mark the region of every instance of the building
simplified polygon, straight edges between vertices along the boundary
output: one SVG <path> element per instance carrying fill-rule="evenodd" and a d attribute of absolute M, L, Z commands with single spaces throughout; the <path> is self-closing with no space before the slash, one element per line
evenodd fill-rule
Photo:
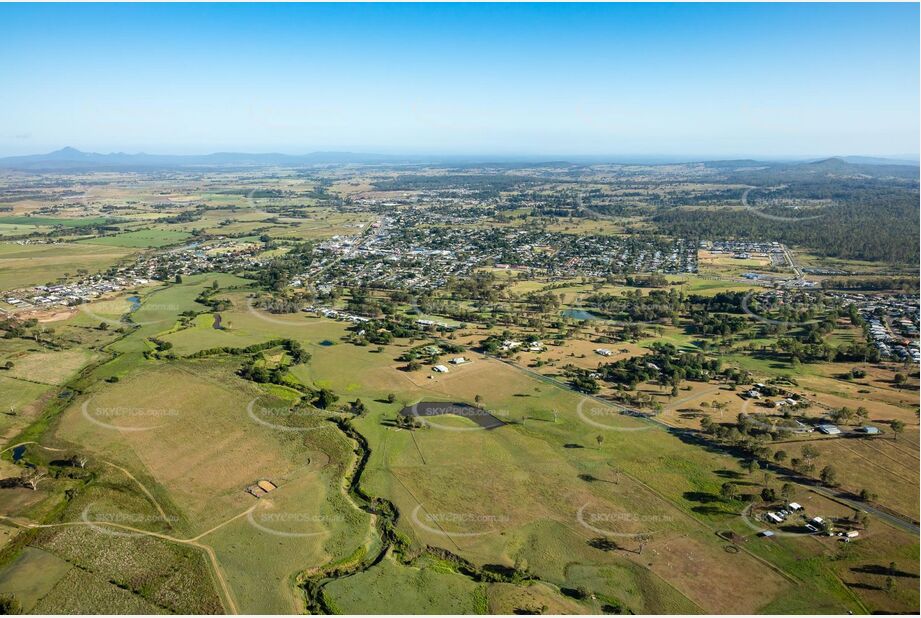
<path fill-rule="evenodd" d="M 841 434 L 841 430 L 834 425 L 828 424 L 822 424 L 817 426 L 818 431 L 824 434 L 831 435 L 836 435 Z"/>
<path fill-rule="evenodd" d="M 447 367 L 443 365 L 436 365 L 433 367 L 433 371 L 440 373 L 448 373 L 449 371 Z"/>
<path fill-rule="evenodd" d="M 266 480 L 261 480 L 256 483 L 262 490 L 268 493 L 276 489 L 276 485 L 270 481 Z"/>

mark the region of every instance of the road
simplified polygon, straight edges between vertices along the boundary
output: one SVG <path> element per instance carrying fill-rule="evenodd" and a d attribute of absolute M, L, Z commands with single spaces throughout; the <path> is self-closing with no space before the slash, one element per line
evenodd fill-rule
<path fill-rule="evenodd" d="M 921 528 L 916 524 L 901 516 L 895 515 L 863 502 L 854 500 L 846 497 L 838 492 L 819 486 L 810 486 L 810 490 L 814 492 L 844 504 L 858 511 L 862 511 L 874 516 L 892 526 L 914 535 L 917 536 L 921 533 Z"/>

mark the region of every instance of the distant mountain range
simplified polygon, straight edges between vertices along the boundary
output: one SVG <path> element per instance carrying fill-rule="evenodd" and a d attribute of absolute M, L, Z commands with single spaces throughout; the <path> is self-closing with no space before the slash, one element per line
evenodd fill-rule
<path fill-rule="evenodd" d="M 324 164 L 371 163 L 399 163 L 412 161 L 409 157 L 343 152 L 316 152 L 303 155 L 289 155 L 278 153 L 235 153 L 225 152 L 202 155 L 157 155 L 142 153 L 132 154 L 119 152 L 106 154 L 85 152 L 71 147 L 67 147 L 50 153 L 0 158 L 0 168 L 37 171 L 52 170 L 104 170 L 108 169 L 141 170 L 168 169 L 192 167 L 265 167 L 274 166 L 295 167 Z"/>
<path fill-rule="evenodd" d="M 560 165 L 566 161 L 579 164 L 608 162 L 653 164 L 660 163 L 691 162 L 688 158 L 638 157 L 633 162 L 628 156 L 606 157 L 556 157 L 543 159 L 535 156 L 429 156 L 391 155 L 344 152 L 316 152 L 300 155 L 292 155 L 277 153 L 244 153 L 222 152 L 203 155 L 157 155 L 142 153 L 101 153 L 83 152 L 71 146 L 45 154 L 29 155 L 0 158 L 0 169 L 31 171 L 147 171 L 188 168 L 304 167 L 322 165 L 361 164 L 431 164 L 515 163 L 529 164 L 553 162 Z M 708 165 L 718 167 L 810 165 L 833 168 L 840 172 L 849 171 L 860 173 L 860 168 L 886 166 L 919 166 L 917 161 L 855 156 L 847 156 L 816 161 L 788 162 L 745 160 L 710 161 Z"/>

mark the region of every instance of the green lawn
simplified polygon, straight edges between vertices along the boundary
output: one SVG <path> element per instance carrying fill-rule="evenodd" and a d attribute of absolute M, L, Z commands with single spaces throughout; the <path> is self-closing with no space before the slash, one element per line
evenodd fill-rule
<path fill-rule="evenodd" d="M 148 229 L 122 233 L 111 236 L 105 236 L 79 241 L 87 244 L 137 248 L 157 248 L 180 243 L 192 236 L 184 231 Z"/>

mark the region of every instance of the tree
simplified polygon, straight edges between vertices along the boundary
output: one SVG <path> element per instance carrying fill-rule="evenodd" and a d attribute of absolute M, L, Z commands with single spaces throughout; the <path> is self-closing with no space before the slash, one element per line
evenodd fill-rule
<path fill-rule="evenodd" d="M 720 491 L 720 495 L 723 499 L 727 500 L 731 500 L 735 498 L 737 490 L 736 485 L 730 482 L 726 482 L 721 485 Z"/>
<path fill-rule="evenodd" d="M 876 500 L 876 494 L 872 492 L 865 488 L 860 490 L 859 495 L 860 500 L 864 502 L 871 502 Z"/>
<path fill-rule="evenodd" d="M 787 459 L 788 455 L 786 451 L 782 450 L 778 450 L 773 454 L 773 459 L 776 463 L 781 464 Z"/>
<path fill-rule="evenodd" d="M 784 483 L 781 488 L 781 496 L 786 500 L 791 500 L 795 495 L 795 486 L 791 483 Z"/>
<path fill-rule="evenodd" d="M 393 404 L 396 400 L 396 395 L 393 393 L 389 393 L 386 398 L 387 403 Z"/>
<path fill-rule="evenodd" d="M 744 467 L 750 475 L 760 470 L 760 466 L 757 460 L 753 459 L 745 462 Z"/>
<path fill-rule="evenodd" d="M 821 470 L 820 477 L 823 483 L 827 485 L 832 486 L 836 485 L 837 473 L 835 469 L 832 466 L 828 465 Z"/>
<path fill-rule="evenodd" d="M 181 275 L 177 274 L 174 280 L 176 284 L 181 284 L 183 281 Z"/>
<path fill-rule="evenodd" d="M 893 381 L 895 385 L 900 387 L 905 385 L 908 380 L 907 376 L 901 372 L 895 374 Z"/>
<path fill-rule="evenodd" d="M 860 406 L 855 410 L 855 414 L 863 423 L 869 416 L 869 411 L 864 406 Z"/>
<path fill-rule="evenodd" d="M 22 479 L 23 483 L 34 491 L 37 490 L 37 487 L 40 481 L 44 479 L 48 476 L 47 473 L 35 470 L 29 474 Z"/>
<path fill-rule="evenodd" d="M 326 409 L 337 401 L 338 401 L 338 396 L 330 390 L 323 387 L 317 394 L 314 400 L 314 405 L 319 408 Z"/>
<path fill-rule="evenodd" d="M 109 327 L 107 322 L 100 322 L 100 323 L 97 328 L 102 331 L 108 330 L 108 326 Z"/>
<path fill-rule="evenodd" d="M 596 441 L 599 449 L 604 441 L 604 436 L 599 434 L 595 438 Z"/>
<path fill-rule="evenodd" d="M 890 427 L 892 430 L 894 435 L 894 439 L 897 440 L 897 436 L 903 432 L 905 426 L 903 421 L 895 419 L 890 422 Z"/>
<path fill-rule="evenodd" d="M 637 537 L 639 542 L 638 555 L 642 555 L 644 548 L 651 538 L 649 534 L 642 534 Z"/>
<path fill-rule="evenodd" d="M 22 607 L 15 595 L 11 594 L 0 594 L 0 615 L 14 615 L 22 613 Z"/>
<path fill-rule="evenodd" d="M 700 420 L 701 429 L 705 432 L 709 433 L 710 429 L 713 425 L 712 418 L 708 415 L 704 415 Z"/>
<path fill-rule="evenodd" d="M 885 580 L 884 588 L 887 593 L 892 593 L 895 588 L 895 582 L 892 576 L 887 576 Z"/>

